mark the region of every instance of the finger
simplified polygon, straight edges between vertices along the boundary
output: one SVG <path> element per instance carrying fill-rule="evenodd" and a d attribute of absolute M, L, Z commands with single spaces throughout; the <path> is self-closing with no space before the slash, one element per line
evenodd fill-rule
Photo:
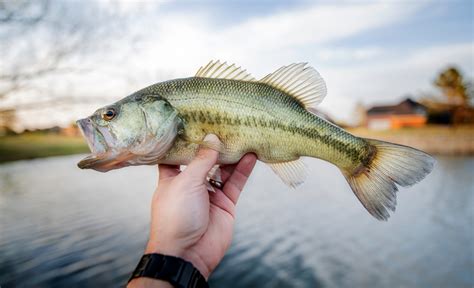
<path fill-rule="evenodd" d="M 230 164 L 222 165 L 219 167 L 220 169 L 221 182 L 224 183 L 226 182 L 233 173 L 238 164 L 241 161 L 239 160 L 240 161 L 234 164 Z"/>
<path fill-rule="evenodd" d="M 163 180 L 164 179 L 173 177 L 177 176 L 180 172 L 179 165 L 170 165 L 160 164 L 158 165 L 159 175 L 159 180 Z"/>
<path fill-rule="evenodd" d="M 246 154 L 239 162 L 235 168 L 233 172 L 223 187 L 223 191 L 230 200 L 235 204 L 237 203 L 238 199 L 243 188 L 256 163 L 257 157 L 253 154 Z"/>
<path fill-rule="evenodd" d="M 209 193 L 209 198 L 211 203 L 217 207 L 225 211 L 231 215 L 233 217 L 234 217 L 235 211 L 235 207 L 234 203 L 220 190 L 218 189 L 213 193 Z"/>
<path fill-rule="evenodd" d="M 183 173 L 189 176 L 195 177 L 199 179 L 205 180 L 206 177 L 209 172 L 216 163 L 218 158 L 219 152 L 212 149 L 208 147 L 200 147 L 199 151 L 198 151 L 196 156 L 187 167 Z M 216 145 L 216 146 L 220 146 L 220 141 L 216 135 L 210 134 L 204 138 L 204 142 L 209 142 Z"/>
<path fill-rule="evenodd" d="M 234 171 L 237 165 L 237 162 L 236 164 L 226 165 L 224 165 L 220 166 L 220 170 L 221 182 L 224 183 L 227 181 Z"/>

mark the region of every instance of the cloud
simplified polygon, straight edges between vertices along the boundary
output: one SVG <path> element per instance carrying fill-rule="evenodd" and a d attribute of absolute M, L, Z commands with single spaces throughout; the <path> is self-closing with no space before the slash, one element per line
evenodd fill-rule
<path fill-rule="evenodd" d="M 383 50 L 379 47 L 373 47 L 355 48 L 349 49 L 351 48 L 343 48 L 339 47 L 331 48 L 322 47 L 316 51 L 315 56 L 319 59 L 325 61 L 357 61 L 371 59 L 382 54 Z"/>
<path fill-rule="evenodd" d="M 121 16 L 132 13 L 140 13 L 147 10 L 151 9 L 155 9 L 160 6 L 169 2 L 164 0 L 160 1 L 159 0 L 151 1 L 145 1 L 123 0 L 96 0 L 97 4 L 99 4 L 101 8 L 109 12 L 114 13 Z"/>
<path fill-rule="evenodd" d="M 129 59 L 134 63 L 147 62 L 149 69 L 173 69 L 179 72 L 189 72 L 189 67 L 197 67 L 203 64 L 208 60 L 218 58 L 239 63 L 258 73 L 269 73 L 269 67 L 274 69 L 289 62 L 307 60 L 307 55 L 300 53 L 308 47 L 314 47 L 313 52 L 307 52 L 318 55 L 317 49 L 334 41 L 350 37 L 371 29 L 379 28 L 404 19 L 412 14 L 423 6 L 418 4 L 400 5 L 392 2 L 383 3 L 332 5 L 316 5 L 249 19 L 243 22 L 224 27 L 212 21 L 212 15 L 203 15 L 174 13 L 156 16 L 143 31 L 145 40 L 137 54 Z M 322 48 L 319 54 L 322 58 L 339 57 L 353 53 L 360 58 L 371 56 L 375 51 L 343 51 L 332 53 Z"/>
<path fill-rule="evenodd" d="M 283 49 L 287 47 L 297 47 L 302 45 L 326 43 L 351 36 L 366 30 L 380 27 L 401 20 L 423 6 L 420 5 L 401 5 L 387 2 L 383 3 L 365 3 L 338 5 L 316 5 L 299 9 L 250 20 L 224 31 L 218 36 L 230 39 L 248 39 L 243 42 L 262 49 Z"/>

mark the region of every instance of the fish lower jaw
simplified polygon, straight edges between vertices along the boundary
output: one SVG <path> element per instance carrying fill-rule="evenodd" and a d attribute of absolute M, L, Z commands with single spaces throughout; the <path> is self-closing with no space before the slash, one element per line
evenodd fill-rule
<path fill-rule="evenodd" d="M 109 150 L 103 153 L 93 153 L 87 156 L 83 159 L 77 164 L 79 168 L 84 169 L 92 169 L 101 172 L 105 172 L 127 166 L 131 165 L 129 162 L 132 157 L 133 159 L 133 154 L 126 151 L 124 152 L 120 152 L 113 150 Z"/>
<path fill-rule="evenodd" d="M 88 169 L 93 168 L 94 164 L 101 159 L 105 158 L 105 153 L 95 153 L 93 152 L 81 160 L 80 161 L 77 165 L 79 168 L 84 169 Z"/>
<path fill-rule="evenodd" d="M 107 159 L 111 159 L 115 153 L 111 150 L 106 151 L 102 152 L 92 151 L 92 149 L 91 148 L 91 153 L 84 158 L 77 164 L 79 168 L 84 169 L 93 169 L 102 162 L 106 161 Z"/>

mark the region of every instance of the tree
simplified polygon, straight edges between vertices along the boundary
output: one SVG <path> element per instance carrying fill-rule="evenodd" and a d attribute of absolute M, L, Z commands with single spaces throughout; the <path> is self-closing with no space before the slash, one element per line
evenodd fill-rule
<path fill-rule="evenodd" d="M 441 90 L 442 94 L 448 101 L 440 101 L 439 97 L 430 94 L 426 95 L 422 102 L 428 109 L 428 122 L 436 124 L 450 124 L 454 125 L 467 124 L 474 124 L 474 107 L 472 106 L 473 94 L 473 87 L 471 81 L 466 81 L 460 71 L 454 67 L 448 67 L 439 74 L 437 78 L 432 83 Z"/>
<path fill-rule="evenodd" d="M 437 78 L 434 82 L 435 85 L 440 88 L 444 96 L 446 96 L 450 104 L 468 106 L 472 98 L 472 87 L 469 83 L 464 80 L 460 72 L 454 67 L 449 67 L 443 71 L 439 74 Z"/>
<path fill-rule="evenodd" d="M 2 136 L 12 131 L 15 126 L 16 120 L 16 115 L 15 110 L 11 109 L 7 110 L 4 110 L 0 111 L 0 136 Z"/>

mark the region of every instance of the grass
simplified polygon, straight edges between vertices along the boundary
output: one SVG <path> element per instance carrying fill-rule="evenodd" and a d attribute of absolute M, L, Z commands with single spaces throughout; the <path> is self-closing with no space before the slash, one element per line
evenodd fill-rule
<path fill-rule="evenodd" d="M 4 136 L 0 137 L 0 163 L 18 160 L 64 155 L 83 153 L 87 153 L 89 150 L 83 138 L 79 136 L 76 137 L 66 136 L 56 134 L 34 133 L 25 133 L 18 135 Z"/>

